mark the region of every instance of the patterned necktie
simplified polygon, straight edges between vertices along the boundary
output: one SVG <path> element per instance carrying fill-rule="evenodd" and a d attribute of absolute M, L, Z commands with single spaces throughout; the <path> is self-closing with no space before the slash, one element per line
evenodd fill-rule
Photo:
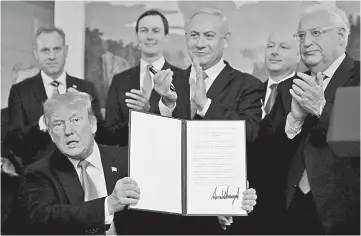
<path fill-rule="evenodd" d="M 94 183 L 88 174 L 86 170 L 87 168 L 90 164 L 87 160 L 83 160 L 78 163 L 78 167 L 82 168 L 81 169 L 80 181 L 83 188 L 84 194 L 84 201 L 88 201 L 93 200 L 99 198 L 99 196 L 96 187 Z"/>
<path fill-rule="evenodd" d="M 146 68 L 145 74 L 143 82 L 142 90 L 147 98 L 149 99 L 152 92 L 152 80 L 151 75 L 149 69 L 151 66 L 152 68 L 152 64 L 148 64 Z"/>
<path fill-rule="evenodd" d="M 271 84 L 270 87 L 271 91 L 269 95 L 268 99 L 264 107 L 264 110 L 266 114 L 269 114 L 271 112 L 272 108 L 274 105 L 277 94 L 277 88 L 278 84 Z"/>
<path fill-rule="evenodd" d="M 54 87 L 52 95 L 53 96 L 57 94 L 59 94 L 59 88 L 60 82 L 59 82 L 55 80 L 54 79 L 51 83 L 52 86 Z"/>
<path fill-rule="evenodd" d="M 191 119 L 193 119 L 197 111 L 197 107 L 195 103 L 194 103 L 192 99 L 190 100 L 191 110 Z M 205 73 L 207 72 L 203 72 L 203 78 L 205 81 L 208 77 L 209 76 Z"/>

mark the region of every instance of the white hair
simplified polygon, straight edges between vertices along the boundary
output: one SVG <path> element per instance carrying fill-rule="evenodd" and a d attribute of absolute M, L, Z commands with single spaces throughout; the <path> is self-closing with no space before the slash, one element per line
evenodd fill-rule
<path fill-rule="evenodd" d="M 201 9 L 194 13 L 188 20 L 186 24 L 186 29 L 188 29 L 188 26 L 190 22 L 196 15 L 201 14 L 207 14 L 212 15 L 218 17 L 221 22 L 222 28 L 222 30 L 226 33 L 230 32 L 229 31 L 228 20 L 224 14 L 220 10 L 216 9 L 207 8 L 205 9 Z"/>
<path fill-rule="evenodd" d="M 303 17 L 306 15 L 313 13 L 322 11 L 326 12 L 330 15 L 331 19 L 332 22 L 334 26 L 343 28 L 345 29 L 346 37 L 345 46 L 347 46 L 349 34 L 351 33 L 350 30 L 350 25 L 349 20 L 346 13 L 342 10 L 333 5 L 327 4 L 314 4 L 309 6 L 304 9 L 304 14 L 301 16 Z"/>
<path fill-rule="evenodd" d="M 59 107 L 63 106 L 70 107 L 75 105 L 76 106 L 83 107 L 87 109 L 89 118 L 94 117 L 94 114 L 92 110 L 92 99 L 91 95 L 88 94 L 84 92 L 74 91 L 68 91 L 67 93 L 59 94 L 53 96 L 46 100 L 43 105 L 44 117 L 43 116 L 44 122 L 49 128 L 49 123 L 50 119 L 54 112 L 56 112 Z"/>

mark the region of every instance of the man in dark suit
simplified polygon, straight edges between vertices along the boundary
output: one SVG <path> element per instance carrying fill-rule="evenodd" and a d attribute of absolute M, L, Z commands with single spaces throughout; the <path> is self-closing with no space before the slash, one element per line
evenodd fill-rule
<path fill-rule="evenodd" d="M 97 128 L 97 120 L 92 111 L 90 96 L 83 92 L 71 91 L 64 94 L 58 94 L 47 100 L 44 105 L 44 121 L 51 137 L 57 148 L 49 155 L 28 166 L 26 170 L 20 187 L 14 227 L 22 234 L 117 234 L 117 230 L 122 227 L 124 218 L 122 210 L 130 204 L 137 204 L 140 192 L 135 181 L 127 177 L 127 150 L 116 147 L 98 146 L 94 139 Z"/>
<path fill-rule="evenodd" d="M 263 87 L 261 82 L 256 78 L 249 74 L 241 72 L 231 67 L 228 62 L 223 60 L 223 53 L 227 46 L 230 39 L 230 34 L 228 30 L 228 23 L 226 18 L 220 10 L 208 9 L 202 9 L 191 16 L 186 26 L 186 37 L 189 54 L 192 60 L 192 64 L 188 69 L 175 73 L 173 79 L 173 74 L 168 71 L 164 71 L 157 73 L 155 80 L 157 84 L 162 84 L 162 97 L 159 108 L 162 115 L 185 119 L 224 120 L 246 120 L 246 136 L 249 145 L 256 139 L 259 129 L 259 123 L 261 119 L 261 99 L 263 95 Z M 209 219 L 200 217 L 198 222 L 193 224 L 194 228 L 190 227 L 188 232 L 208 233 L 205 221 Z M 232 217 L 225 217 L 223 216 L 218 218 L 222 228 L 224 228 L 233 222 Z M 173 81 L 176 92 L 172 92 L 170 88 L 171 81 Z"/>
<path fill-rule="evenodd" d="M 140 64 L 135 67 L 129 69 L 114 76 L 108 93 L 105 119 L 106 123 L 106 129 L 98 136 L 103 136 L 101 143 L 112 145 L 128 146 L 128 127 L 129 109 L 133 109 L 139 111 L 155 113 L 159 113 L 158 108 L 158 104 L 161 96 L 156 92 L 156 87 L 153 80 L 153 73 L 152 75 L 147 67 L 152 66 L 156 71 L 168 69 L 172 71 L 177 71 L 180 69 L 169 64 L 163 57 L 163 48 L 169 36 L 169 25 L 167 20 L 163 14 L 155 10 L 148 10 L 138 18 L 135 29 L 138 43 L 141 53 L 141 59 Z"/>
<path fill-rule="evenodd" d="M 11 150 L 18 156 L 22 158 L 25 165 L 29 164 L 49 153 L 54 147 L 46 130 L 42 122 L 43 108 L 42 110 L 43 102 L 54 94 L 66 92 L 68 88 L 74 88 L 80 91 L 84 91 L 92 96 L 92 101 L 94 112 L 97 118 L 101 120 L 100 106 L 98 100 L 95 88 L 90 82 L 70 76 L 64 70 L 68 50 L 68 46 L 65 43 L 65 34 L 61 29 L 54 27 L 42 27 L 36 32 L 35 39 L 34 55 L 38 62 L 41 72 L 33 77 L 12 86 L 10 93 L 8 102 L 10 122 L 8 129 L 8 137 Z"/>
<path fill-rule="evenodd" d="M 360 66 L 359 62 L 354 61 L 345 54 L 349 31 L 348 19 L 345 13 L 336 7 L 316 4 L 307 8 L 301 18 L 296 36 L 300 43 L 300 51 L 302 60 L 309 70 L 305 73 L 297 73 L 298 78 L 282 82 L 279 86 L 275 105 L 270 114 L 266 117 L 261 129 L 267 130 L 270 139 L 278 140 L 278 144 L 286 155 L 272 157 L 274 161 L 278 163 L 278 168 L 288 170 L 286 188 L 287 208 L 285 225 L 285 233 L 312 234 L 360 234 L 360 228 L 360 157 L 344 158 L 336 156 L 328 146 L 326 139 L 336 88 L 344 86 L 360 86 Z"/>
<path fill-rule="evenodd" d="M 261 131 L 255 143 L 254 153 L 248 152 L 251 157 L 249 160 L 249 165 L 252 169 L 248 172 L 253 175 L 248 178 L 252 180 L 252 185 L 256 188 L 259 202 L 256 209 L 252 215 L 254 219 L 250 220 L 248 224 L 252 233 L 265 234 L 272 234 L 281 232 L 283 227 L 284 221 L 283 219 L 285 210 L 285 199 L 284 192 L 285 172 L 277 168 L 278 163 L 273 160 L 270 156 L 278 156 L 283 154 L 277 149 L 277 140 L 268 139 Z M 275 102 L 277 95 L 277 86 L 285 80 L 292 79 L 295 75 L 297 64 L 300 60 L 299 50 L 299 46 L 293 35 L 293 31 L 282 29 L 271 33 L 268 40 L 265 53 L 265 65 L 269 75 L 268 79 L 264 82 L 265 96 L 262 100 L 262 118 L 269 114 Z"/>

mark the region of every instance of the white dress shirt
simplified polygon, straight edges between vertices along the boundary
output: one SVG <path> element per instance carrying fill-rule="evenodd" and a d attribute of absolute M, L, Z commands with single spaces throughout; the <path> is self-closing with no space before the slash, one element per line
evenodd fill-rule
<path fill-rule="evenodd" d="M 207 93 L 209 89 L 215 80 L 224 68 L 226 65 L 222 57 L 221 59 L 218 63 L 204 71 L 207 75 L 207 78 L 204 80 L 206 88 Z M 167 108 L 169 107 L 165 106 L 161 98 L 159 102 L 159 107 L 161 115 L 171 117 L 176 105 L 172 108 Z M 210 106 L 212 101 L 209 97 L 206 103 L 202 110 L 197 110 L 197 114 L 201 116 L 202 117 L 204 117 Z M 195 82 L 196 80 L 196 71 L 193 65 L 192 65 L 190 74 L 189 79 L 189 81 L 193 79 Z M 190 88 L 190 99 L 191 97 L 191 92 L 192 94 L 191 86 Z"/>
<path fill-rule="evenodd" d="M 97 190 L 99 198 L 106 197 L 108 196 L 105 178 L 103 168 L 102 162 L 101 160 L 99 148 L 95 141 L 94 140 L 93 146 L 93 150 L 89 157 L 86 160 L 91 164 L 85 169 L 92 180 Z M 105 216 L 105 224 L 111 224 L 113 220 L 114 215 L 109 215 L 107 203 L 107 197 L 104 202 Z M 78 168 L 78 163 L 81 161 L 70 158 L 68 158 L 69 160 L 73 165 L 78 175 L 80 181 L 81 169 L 79 166 Z"/>
<path fill-rule="evenodd" d="M 147 66 L 148 64 L 152 64 L 155 70 L 158 71 L 162 70 L 163 67 L 165 63 L 165 60 L 163 56 L 162 57 L 152 63 L 149 63 L 142 59 L 140 61 L 140 87 L 142 90 L 143 86 L 143 85 L 145 74 L 147 70 Z M 154 87 L 154 75 L 151 73 L 150 73 L 152 81 L 152 90 Z"/>
<path fill-rule="evenodd" d="M 265 97 L 264 102 L 262 106 L 262 120 L 266 114 L 264 110 L 265 105 L 266 105 L 270 95 L 271 91 L 271 85 L 276 84 L 278 84 L 294 76 L 295 75 L 295 71 L 294 70 L 291 74 L 278 81 L 273 80 L 270 75 L 267 82 L 267 88 Z"/>
<path fill-rule="evenodd" d="M 300 123 L 299 121 L 295 121 L 289 112 L 286 121 L 285 131 L 288 138 L 292 139 L 301 132 L 303 123 L 304 122 Z M 335 61 L 322 73 L 328 77 L 323 82 L 323 90 L 325 91 L 328 85 L 334 74 L 345 58 L 346 56 L 344 52 L 340 57 L 335 60 Z M 310 75 L 314 78 L 317 76 L 314 74 Z"/>
<path fill-rule="evenodd" d="M 52 95 L 55 87 L 50 84 L 54 81 L 54 79 L 51 78 L 46 74 L 42 71 L 41 70 L 41 75 L 44 87 L 48 98 L 50 98 Z M 66 93 L 66 74 L 64 70 L 63 73 L 55 80 L 57 81 L 59 82 L 58 90 L 60 94 Z"/>

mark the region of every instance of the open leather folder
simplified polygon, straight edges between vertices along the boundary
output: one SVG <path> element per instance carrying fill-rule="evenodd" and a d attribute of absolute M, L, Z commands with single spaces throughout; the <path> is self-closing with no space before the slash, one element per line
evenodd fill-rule
<path fill-rule="evenodd" d="M 226 121 L 184 120 L 165 117 L 157 115 L 131 111 L 129 121 L 129 176 L 137 182 L 141 192 L 138 204 L 129 209 L 145 210 L 184 215 L 246 215 L 245 211 L 241 209 L 243 195 L 241 194 L 246 188 L 246 154 L 245 121 Z"/>

